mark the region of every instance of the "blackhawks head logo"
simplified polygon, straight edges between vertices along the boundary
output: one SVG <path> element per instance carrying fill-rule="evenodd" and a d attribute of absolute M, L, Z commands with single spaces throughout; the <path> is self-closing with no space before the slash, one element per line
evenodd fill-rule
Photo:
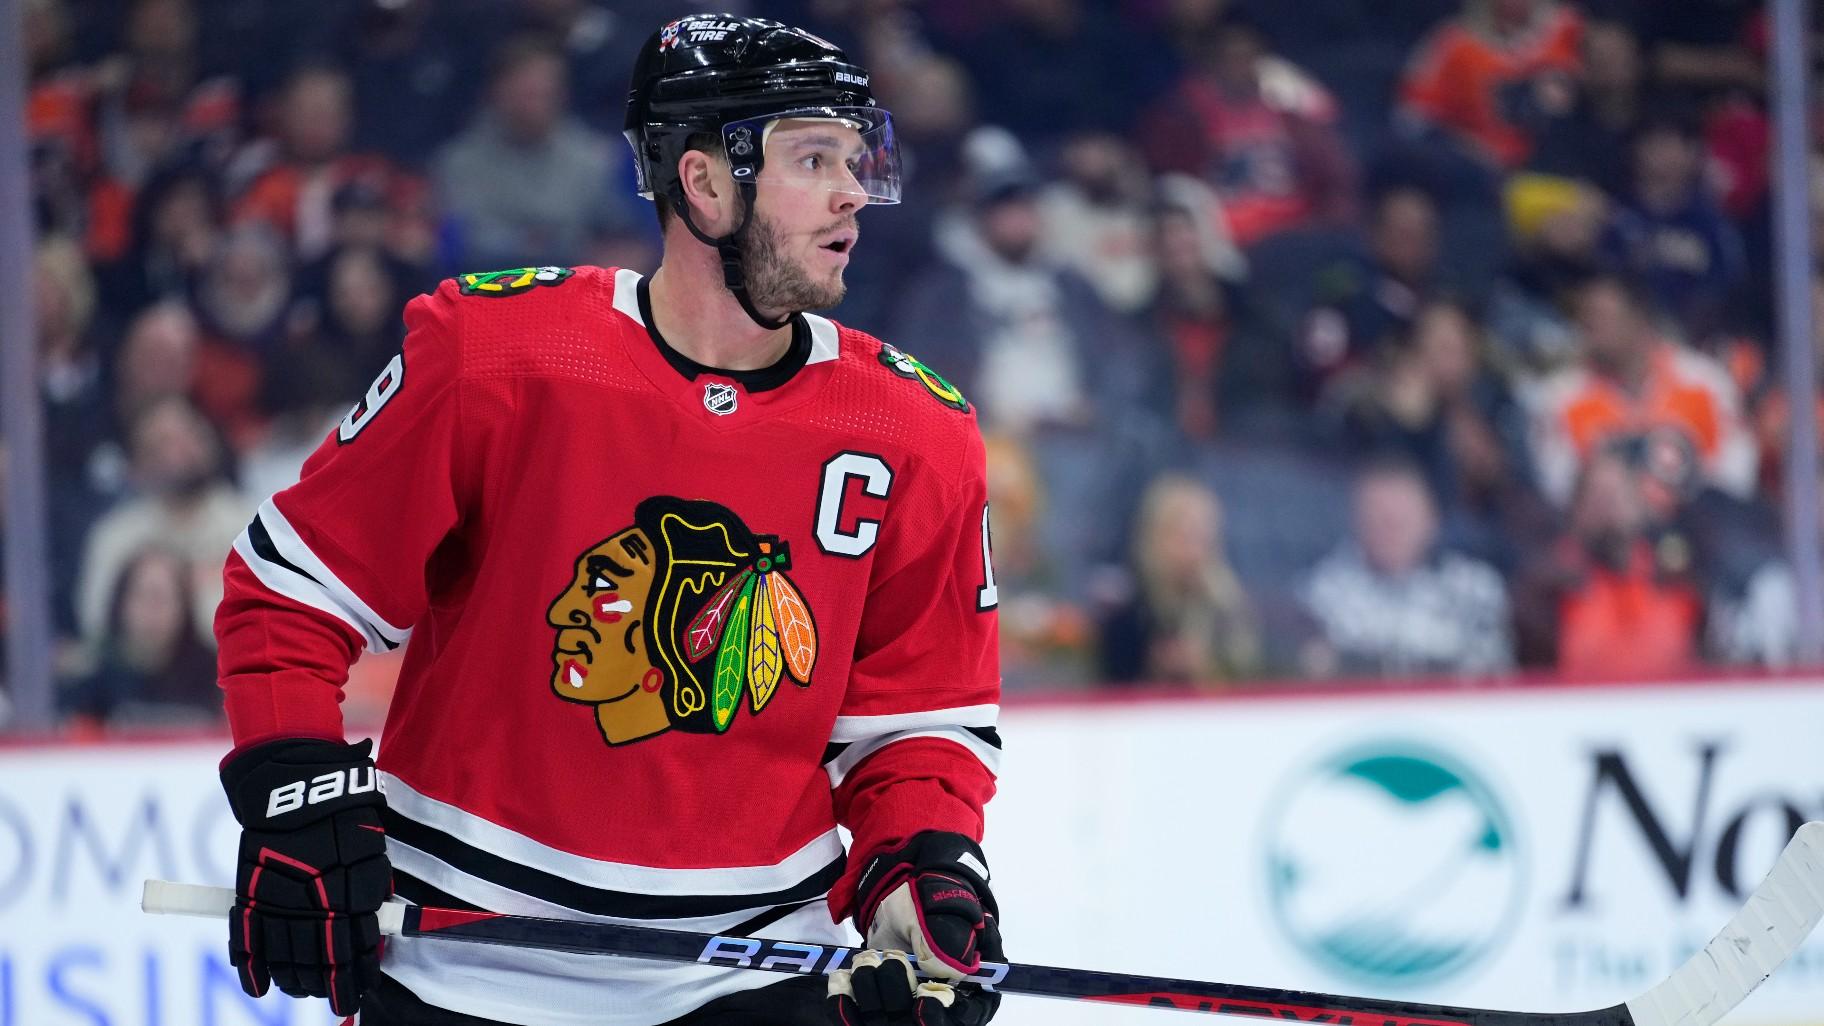
<path fill-rule="evenodd" d="M 578 557 L 573 576 L 548 610 L 548 623 L 556 630 L 551 687 L 564 700 L 594 705 L 598 727 L 609 745 L 629 743 L 672 729 L 702 733 L 727 731 L 744 701 L 756 716 L 772 701 L 782 680 L 808 687 L 817 655 L 817 632 L 811 611 L 789 576 L 790 548 L 774 535 L 754 535 L 730 510 L 716 503 L 658 496 L 640 502 L 631 525 L 605 539 Z"/>

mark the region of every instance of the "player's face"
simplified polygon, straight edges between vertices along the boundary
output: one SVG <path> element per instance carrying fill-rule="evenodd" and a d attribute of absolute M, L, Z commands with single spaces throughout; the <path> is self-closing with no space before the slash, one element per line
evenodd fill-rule
<path fill-rule="evenodd" d="M 629 741 L 669 727 L 659 692 L 663 681 L 648 654 L 642 618 L 655 577 L 652 543 L 639 529 L 628 527 L 580 556 L 570 585 L 548 610 L 548 624 L 556 629 L 551 686 L 559 697 L 576 702 L 597 703 L 598 721 L 611 742 Z"/>
<path fill-rule="evenodd" d="M 743 264 L 749 289 L 756 306 L 771 312 L 829 308 L 840 302 L 846 289 L 842 277 L 858 238 L 857 209 L 868 201 L 852 170 L 864 147 L 858 129 L 836 121 L 787 120 L 778 123 L 767 136 L 765 164 L 759 179 L 758 197 L 744 241 Z"/>

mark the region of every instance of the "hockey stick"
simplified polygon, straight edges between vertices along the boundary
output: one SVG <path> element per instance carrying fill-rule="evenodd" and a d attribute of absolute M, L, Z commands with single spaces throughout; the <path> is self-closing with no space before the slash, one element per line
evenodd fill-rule
<path fill-rule="evenodd" d="M 1803 824 L 1747 903 L 1704 948 L 1658 985 L 1624 1004 L 1583 1012 L 1534 1014 L 1019 964 L 986 963 L 972 980 L 1001 992 L 1343 1026 L 1713 1026 L 1796 950 L 1824 916 L 1824 821 Z M 843 967 L 857 949 L 609 924 L 421 907 L 392 902 L 380 909 L 381 933 L 429 937 L 800 974 L 823 974 Z M 235 899 L 232 890 L 147 880 L 141 906 L 145 911 L 227 918 Z"/>

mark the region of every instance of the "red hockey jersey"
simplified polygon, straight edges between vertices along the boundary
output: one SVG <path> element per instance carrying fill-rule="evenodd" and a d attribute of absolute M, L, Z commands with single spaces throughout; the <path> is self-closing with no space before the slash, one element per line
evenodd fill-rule
<path fill-rule="evenodd" d="M 813 315 L 797 319 L 791 351 L 773 368 L 733 375 L 697 366 L 662 341 L 639 274 L 626 270 L 542 268 L 458 278 L 408 305 L 406 346 L 305 466 L 299 483 L 267 500 L 229 555 L 216 627 L 227 710 L 238 745 L 287 734 L 341 738 L 340 687 L 360 648 L 408 647 L 379 750 L 396 890 L 412 902 L 818 941 L 844 941 L 857 864 L 845 862 L 839 823 L 861 856 L 928 828 L 979 836 L 999 754 L 997 632 L 981 439 L 969 403 L 923 364 L 874 338 Z M 724 993 L 773 981 L 765 974 L 402 938 L 387 947 L 383 969 L 431 1004 L 510 1023 L 636 1025 L 666 1021 Z"/>

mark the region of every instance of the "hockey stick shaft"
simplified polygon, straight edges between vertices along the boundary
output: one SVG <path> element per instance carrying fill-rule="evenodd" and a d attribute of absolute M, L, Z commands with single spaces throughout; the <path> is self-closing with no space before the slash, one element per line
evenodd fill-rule
<path fill-rule="evenodd" d="M 1012 963 L 986 963 L 973 980 L 1000 992 L 1342 1026 L 1674 1026 L 1710 1026 L 1736 1005 L 1801 944 L 1824 915 L 1824 822 L 1804 825 L 1747 904 L 1704 949 L 1655 988 L 1625 1004 L 1586 1012 L 1532 1013 L 1461 1007 Z M 712 935 L 624 925 L 391 904 L 381 910 L 383 933 L 798 974 L 823 974 L 845 967 L 858 949 L 755 938 Z M 143 909 L 152 912 L 227 917 L 235 901 L 232 890 L 147 880 Z"/>
<path fill-rule="evenodd" d="M 635 926 L 508 915 L 389 903 L 381 909 L 381 933 L 769 971 L 796 974 L 824 974 L 847 966 L 858 948 L 696 933 Z M 1009 993 L 1119 1003 L 1352 1026 L 1494 1026 L 1502 1021 L 1469 1009 L 1211 983 L 1020 964 L 985 963 L 973 981 Z M 142 906 L 148 912 L 227 918 L 236 897 L 231 889 L 148 880 Z"/>

